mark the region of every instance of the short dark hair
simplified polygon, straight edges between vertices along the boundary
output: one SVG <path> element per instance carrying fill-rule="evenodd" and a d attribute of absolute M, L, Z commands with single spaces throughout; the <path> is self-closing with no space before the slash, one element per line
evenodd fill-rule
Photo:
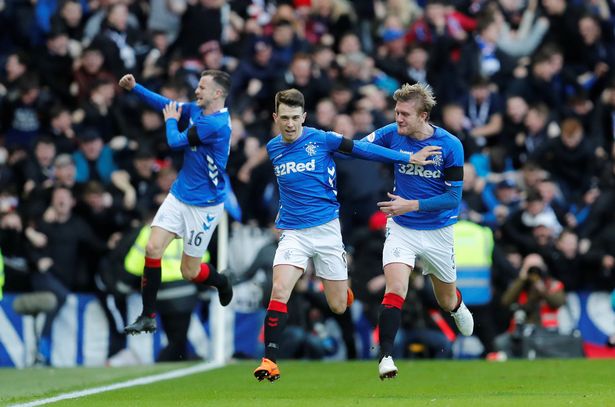
<path fill-rule="evenodd" d="M 223 71 L 217 70 L 206 70 L 201 73 L 201 77 L 207 76 L 211 76 L 213 80 L 217 85 L 221 87 L 224 93 L 225 97 L 229 95 L 231 79 L 229 74 Z"/>
<path fill-rule="evenodd" d="M 297 89 L 293 88 L 277 92 L 275 96 L 275 112 L 277 113 L 280 104 L 284 104 L 291 107 L 300 107 L 305 111 L 305 102 L 304 95 Z"/>

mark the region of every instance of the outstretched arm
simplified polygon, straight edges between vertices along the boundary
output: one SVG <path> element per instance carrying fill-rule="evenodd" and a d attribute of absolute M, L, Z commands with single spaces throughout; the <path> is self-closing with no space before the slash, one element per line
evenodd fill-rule
<path fill-rule="evenodd" d="M 119 82 L 119 86 L 128 91 L 134 92 L 141 100 L 157 110 L 161 110 L 171 102 L 173 101 L 148 89 L 137 83 L 133 75 L 131 74 L 127 74 L 122 77 Z M 187 109 L 184 109 L 184 114 L 188 114 Z"/>
<path fill-rule="evenodd" d="M 350 140 L 334 133 L 327 133 L 327 141 L 332 148 L 336 150 L 335 157 L 346 157 L 350 156 L 363 159 L 388 163 L 415 164 L 426 165 L 434 162 L 428 159 L 431 156 L 440 154 L 441 147 L 437 146 L 428 146 L 414 154 L 404 153 L 389 149 L 367 141 L 360 141 Z"/>
<path fill-rule="evenodd" d="M 411 156 L 409 153 L 403 153 L 373 144 L 368 142 L 343 139 L 338 150 L 343 154 L 347 154 L 354 157 L 363 159 L 388 163 L 399 163 L 406 164 L 410 162 Z"/>

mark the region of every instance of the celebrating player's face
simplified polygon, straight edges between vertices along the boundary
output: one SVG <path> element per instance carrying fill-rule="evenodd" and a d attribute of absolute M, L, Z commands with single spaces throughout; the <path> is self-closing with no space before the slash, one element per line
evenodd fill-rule
<path fill-rule="evenodd" d="M 301 135 L 303 124 L 306 118 L 306 114 L 301 107 L 292 107 L 281 103 L 278 107 L 278 112 L 273 114 L 274 120 L 285 141 L 293 141 Z"/>
<path fill-rule="evenodd" d="M 414 101 L 402 102 L 404 101 L 397 101 L 395 109 L 395 118 L 397 125 L 399 135 L 411 135 L 420 130 L 423 124 L 425 123 L 427 115 L 426 113 L 418 113 L 416 107 L 416 102 Z"/>
<path fill-rule="evenodd" d="M 211 76 L 201 76 L 198 86 L 195 90 L 196 102 L 198 106 L 202 108 L 206 108 L 215 98 L 217 94 L 218 88 L 215 83 Z"/>

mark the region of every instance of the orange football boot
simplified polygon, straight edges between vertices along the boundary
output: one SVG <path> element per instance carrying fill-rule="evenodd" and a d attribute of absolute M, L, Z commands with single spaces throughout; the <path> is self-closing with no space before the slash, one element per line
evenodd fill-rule
<path fill-rule="evenodd" d="M 276 363 L 267 358 L 262 358 L 260 366 L 255 369 L 254 374 L 255 377 L 259 382 L 265 380 L 263 379 L 267 379 L 271 382 L 274 382 L 280 378 L 280 371 Z"/>

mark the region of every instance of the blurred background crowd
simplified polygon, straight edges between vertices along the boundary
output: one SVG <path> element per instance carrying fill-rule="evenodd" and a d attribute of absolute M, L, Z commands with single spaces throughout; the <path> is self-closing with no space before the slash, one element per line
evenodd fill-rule
<path fill-rule="evenodd" d="M 131 73 L 145 86 L 174 100 L 190 101 L 203 69 L 220 69 L 232 74 L 232 87 L 229 99 L 233 131 L 228 171 L 242 214 L 232 227 L 231 264 L 236 283 L 262 287 L 260 295 L 236 298 L 245 305 L 261 297 L 266 304 L 276 235 L 272 225 L 278 207 L 275 176 L 263 146 L 276 134 L 271 118 L 274 93 L 293 86 L 305 93 L 307 124 L 357 140 L 394 120 L 392 94 L 403 82 L 431 84 L 439 102 L 430 119 L 460 138 L 465 150 L 462 221 L 456 231 L 460 287 L 477 321 L 477 333 L 487 354 L 503 348 L 516 311 L 524 310 L 523 321 L 549 330 L 557 327 L 556 309 L 565 305 L 565 292 L 615 288 L 615 91 L 614 2 L 607 0 L 136 0 L 0 0 L 0 246 L 4 262 L 4 292 L 53 291 L 61 302 L 70 292 L 92 292 L 117 299 L 138 288 L 138 266 L 131 271 L 126 259 L 138 245 L 144 228 L 174 181 L 183 156 L 167 147 L 162 116 L 116 86 L 121 75 Z M 338 163 L 338 193 L 342 230 L 349 256 L 350 275 L 363 323 L 373 329 L 384 288 L 381 259 L 385 220 L 375 206 L 392 188 L 392 166 L 350 159 Z M 440 315 L 427 280 L 415 272 L 408 297 L 399 355 L 417 354 L 449 358 L 456 333 L 446 315 Z M 332 351 L 322 332 L 330 316 L 317 285 L 308 272 L 295 290 L 287 356 L 322 358 Z M 358 317 L 337 317 L 348 358 L 362 357 L 353 344 Z M 177 326 L 179 350 L 169 351 L 161 359 L 185 358 L 183 326 Z M 192 310 L 194 300 L 168 311 Z"/>

